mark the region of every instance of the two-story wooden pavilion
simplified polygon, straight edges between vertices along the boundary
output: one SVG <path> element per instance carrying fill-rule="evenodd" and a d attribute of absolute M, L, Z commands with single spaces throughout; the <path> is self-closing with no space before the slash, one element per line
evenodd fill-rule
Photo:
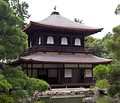
<path fill-rule="evenodd" d="M 90 50 L 84 48 L 84 39 L 85 37 L 95 33 L 100 32 L 104 28 L 95 28 L 87 26 L 83 24 L 72 21 L 60 15 L 59 12 L 54 11 L 50 16 L 43 20 L 42 21 L 36 22 L 31 21 L 27 27 L 24 30 L 28 36 L 28 43 L 29 49 L 27 52 L 23 53 L 21 57 L 16 61 L 13 63 L 20 64 L 22 67 L 24 72 L 30 77 L 34 77 L 46 80 L 48 83 L 52 84 L 71 85 L 77 84 L 81 84 L 81 83 L 85 85 L 89 83 L 89 86 L 93 81 L 93 67 L 94 67 L 99 64 L 107 64 L 111 62 L 111 60 L 106 59 L 95 56 L 92 51 L 88 51 Z"/>

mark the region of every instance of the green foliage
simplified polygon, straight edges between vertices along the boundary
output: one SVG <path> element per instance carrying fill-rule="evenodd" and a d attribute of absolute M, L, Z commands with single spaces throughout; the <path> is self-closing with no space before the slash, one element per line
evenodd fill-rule
<path fill-rule="evenodd" d="M 27 78 L 26 74 L 24 74 L 24 73 L 21 68 L 22 67 L 5 66 L 4 69 L 4 73 L 8 82 L 12 85 L 12 89 L 19 89 L 17 88 L 22 89 L 23 89 L 26 84 Z"/>
<path fill-rule="evenodd" d="M 41 87 L 41 91 L 45 91 L 46 90 L 50 87 L 48 83 L 46 81 L 37 79 L 36 82 L 39 80 L 39 83 L 38 83 L 40 86 Z"/>
<path fill-rule="evenodd" d="M 117 103 L 115 100 L 107 96 L 100 96 L 96 98 L 96 103 Z"/>
<path fill-rule="evenodd" d="M 4 60 L 5 59 L 14 59 L 18 58 L 21 53 L 27 49 L 27 35 L 17 26 L 22 22 L 21 19 L 14 15 L 13 9 L 12 9 L 8 3 L 2 0 L 0 0 L 0 59 Z"/>
<path fill-rule="evenodd" d="M 113 53 L 108 49 L 107 44 L 109 44 L 108 41 L 110 40 L 111 42 L 113 35 L 114 34 L 109 33 L 107 34 L 106 35 L 103 39 L 98 39 L 94 38 L 91 36 L 87 36 L 85 39 L 85 48 L 89 50 L 91 50 L 95 52 L 95 56 L 96 55 L 100 57 L 111 58 L 113 58 Z"/>
<path fill-rule="evenodd" d="M 40 92 L 47 90 L 49 87 L 49 85 L 46 81 L 34 78 L 29 78 L 29 81 L 26 85 L 26 87 L 30 90 L 38 90 Z"/>
<path fill-rule="evenodd" d="M 109 66 L 108 79 L 112 84 L 119 84 L 120 86 L 120 80 L 119 75 L 120 77 L 120 64 L 118 63 L 114 64 L 113 64 Z"/>
<path fill-rule="evenodd" d="M 22 99 L 28 96 L 32 96 L 36 90 L 40 92 L 44 91 L 49 88 L 49 84 L 46 82 L 42 80 L 34 78 L 31 78 L 27 77 L 27 75 L 22 71 L 21 67 L 15 66 L 4 66 L 3 71 L 1 72 L 2 74 L 0 76 L 0 92 L 2 91 L 6 93 L 7 94 L 11 95 L 14 99 L 15 101 L 19 99 Z"/>
<path fill-rule="evenodd" d="M 27 97 L 27 93 L 25 89 L 24 88 L 27 82 L 28 78 L 26 75 L 27 74 L 24 74 L 21 68 L 21 67 L 8 66 L 4 66 L 3 72 L 5 79 L 6 82 L 10 85 L 8 89 L 7 94 L 11 95 L 14 99 L 15 101 L 21 98 L 21 99 L 25 97 Z M 1 83 L 0 86 L 2 86 Z"/>
<path fill-rule="evenodd" d="M 94 51 L 97 56 L 103 57 L 103 55 L 107 53 L 107 52 L 103 44 L 103 41 L 100 39 L 93 38 L 92 36 L 89 36 L 85 38 L 85 48 L 88 48 L 89 51 L 89 49 Z"/>
<path fill-rule="evenodd" d="M 100 65 L 94 68 L 94 74 L 97 79 L 96 84 L 95 86 L 101 89 L 105 88 L 109 88 L 108 89 L 107 91 L 109 95 L 118 95 L 116 94 L 120 95 L 120 77 L 119 79 L 120 73 L 120 64 L 118 63 L 114 64 L 108 66 Z"/>
<path fill-rule="evenodd" d="M 0 103 L 14 103 L 14 102 L 13 98 L 7 95 L 0 95 Z"/>
<path fill-rule="evenodd" d="M 20 25 L 21 28 L 24 28 L 26 24 L 25 22 L 27 18 L 28 20 L 30 16 L 28 13 L 28 10 L 27 10 L 29 6 L 28 3 L 22 1 L 21 3 L 20 0 L 9 0 L 10 4 L 14 10 L 15 15 L 22 19 L 23 21 Z"/>
<path fill-rule="evenodd" d="M 46 103 L 43 101 L 36 101 L 33 103 Z"/>
<path fill-rule="evenodd" d="M 93 45 L 91 45 L 96 39 L 91 36 L 87 36 L 85 39 L 85 47 L 88 48 Z"/>
<path fill-rule="evenodd" d="M 116 95 L 120 95 L 120 85 L 114 85 L 110 86 L 110 87 L 107 91 L 107 93 L 111 96 Z"/>
<path fill-rule="evenodd" d="M 108 75 L 107 77 L 108 73 L 108 67 L 104 65 L 99 65 L 97 66 L 93 69 L 93 73 L 96 80 L 98 80 L 107 79 Z"/>
<path fill-rule="evenodd" d="M 113 28 L 113 34 L 110 39 L 107 40 L 105 44 L 106 47 L 108 51 L 112 53 L 113 54 L 113 58 L 119 60 L 120 60 L 120 49 L 119 51 L 120 45 L 120 25 Z"/>
<path fill-rule="evenodd" d="M 22 52 L 24 52 L 27 48 L 28 47 L 27 42 L 27 35 L 20 29 L 22 25 L 24 20 L 29 17 L 28 13 L 26 9 L 28 8 L 28 4 L 25 2 L 20 3 L 19 0 L 0 0 L 0 60 L 4 61 L 5 59 L 6 61 L 18 58 Z M 27 77 L 22 70 L 21 67 L 13 66 L 7 66 L 1 62 L 0 65 L 0 93 L 8 95 L 13 96 L 14 100 L 22 99 L 23 98 L 29 96 L 29 93 L 34 93 L 34 90 L 43 91 L 44 91 L 50 86 L 44 81 L 35 79 Z M 4 96 L 0 97 L 1 100 L 5 99 L 6 101 L 7 96 L 3 95 Z M 1 102 L 0 100 L 0 103 L 13 103 L 11 102 Z M 2 97 L 6 97 L 2 99 L 1 99 Z M 11 4 L 11 5 L 9 4 L 10 2 Z M 29 85 L 30 84 L 32 85 Z"/>
<path fill-rule="evenodd" d="M 104 89 L 109 87 L 109 84 L 107 80 L 105 79 L 101 80 L 98 80 L 95 85 L 97 87 L 100 89 Z"/>
<path fill-rule="evenodd" d="M 4 77 L 4 76 L 0 74 L 0 92 L 8 92 L 12 87 L 12 85 L 8 82 L 7 81 Z"/>
<path fill-rule="evenodd" d="M 120 12 L 120 4 L 118 4 L 115 10 L 115 14 L 119 14 Z"/>
<path fill-rule="evenodd" d="M 11 94 L 15 101 L 19 100 L 20 99 L 26 98 L 27 96 L 27 92 L 24 90 L 14 90 L 14 92 L 13 90 Z"/>
<path fill-rule="evenodd" d="M 103 40 L 102 38 L 103 45 L 105 49 L 106 53 L 105 51 L 102 55 L 103 57 L 113 59 L 114 57 L 113 53 L 107 48 L 107 45 L 108 41 L 111 41 L 113 37 L 113 34 L 109 32 L 105 35 L 107 36 L 104 36 Z"/>

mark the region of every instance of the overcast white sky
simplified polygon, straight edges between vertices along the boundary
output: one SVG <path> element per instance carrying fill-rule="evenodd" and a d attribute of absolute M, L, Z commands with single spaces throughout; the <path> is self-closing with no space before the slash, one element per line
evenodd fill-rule
<path fill-rule="evenodd" d="M 68 18 L 69 19 L 74 20 L 74 18 L 78 18 L 83 21 L 84 24 L 89 26 L 101 28 L 101 27 L 105 29 L 102 32 L 92 35 L 97 38 L 101 38 L 105 36 L 108 32 L 112 32 L 112 28 L 120 24 L 120 15 L 115 15 L 114 12 L 115 9 L 120 2 L 120 0 L 23 0 L 21 1 L 26 1 L 29 5 L 29 10 L 28 8 L 29 13 L 31 16 L 29 20 L 27 21 L 40 21 L 44 19 L 50 15 L 53 10 L 53 7 L 56 6 L 57 6 L 57 11 L 63 16 Z"/>

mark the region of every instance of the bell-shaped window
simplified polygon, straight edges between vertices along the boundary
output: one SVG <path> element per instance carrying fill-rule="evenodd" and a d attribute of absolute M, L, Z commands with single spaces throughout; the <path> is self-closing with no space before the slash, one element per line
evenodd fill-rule
<path fill-rule="evenodd" d="M 77 39 L 76 37 L 74 45 L 77 46 L 81 46 L 81 41 L 78 37 Z"/>
<path fill-rule="evenodd" d="M 50 35 L 47 39 L 47 44 L 54 44 L 54 38 L 51 36 Z"/>
<path fill-rule="evenodd" d="M 39 46 L 41 43 L 41 37 L 39 37 Z"/>
<path fill-rule="evenodd" d="M 66 37 L 62 37 L 61 41 L 61 45 L 68 45 L 68 42 Z"/>

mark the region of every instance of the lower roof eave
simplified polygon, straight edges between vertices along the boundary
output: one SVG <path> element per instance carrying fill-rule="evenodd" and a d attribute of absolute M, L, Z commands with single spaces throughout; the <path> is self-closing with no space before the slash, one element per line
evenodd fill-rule
<path fill-rule="evenodd" d="M 109 64 L 113 61 L 112 60 L 99 62 L 64 62 L 60 61 L 62 62 L 58 61 L 60 62 L 56 61 L 41 61 L 43 60 L 39 61 L 41 60 L 37 61 L 39 60 L 28 59 L 28 60 L 21 58 L 18 59 L 18 60 L 14 62 L 14 63 L 18 64 L 23 62 L 26 63 L 24 62 L 28 63 L 32 63 L 30 64 L 35 63 L 50 63 L 51 64 L 55 63 L 62 64 L 60 63 L 65 64 L 96 64 L 94 65 L 103 64 Z"/>

